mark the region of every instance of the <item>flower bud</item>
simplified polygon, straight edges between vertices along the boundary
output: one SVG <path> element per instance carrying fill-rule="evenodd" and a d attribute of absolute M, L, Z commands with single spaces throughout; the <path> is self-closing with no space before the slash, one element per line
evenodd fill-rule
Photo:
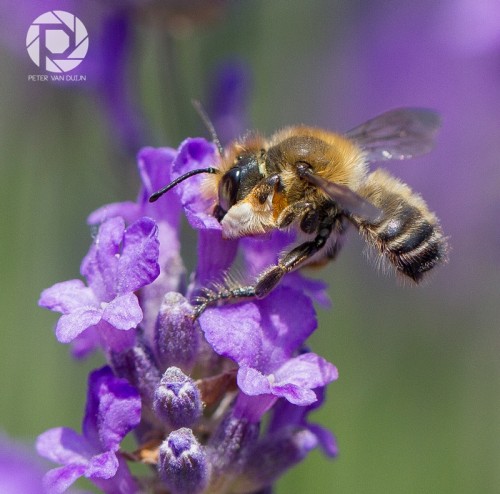
<path fill-rule="evenodd" d="M 175 429 L 182 427 L 187 427 L 193 425 L 201 416 L 203 407 L 199 391 L 193 380 L 187 376 L 177 367 L 169 367 L 165 372 L 161 379 L 160 383 L 155 392 L 154 401 L 154 409 L 158 417 L 165 421 L 168 425 Z"/>
<path fill-rule="evenodd" d="M 292 467 L 304 459 L 311 450 L 318 446 L 318 441 L 314 433 L 304 428 L 288 427 L 261 440 L 252 450 L 248 458 L 243 478 L 239 479 L 240 484 L 250 486 L 252 490 L 257 490 L 270 485 Z"/>
<path fill-rule="evenodd" d="M 166 440 L 161 444 L 159 452 L 158 469 L 159 474 L 171 494 L 197 494 L 202 492 L 208 484 L 209 476 L 209 468 L 205 452 L 202 446 L 200 445 L 190 429 L 186 428 L 181 428 L 170 433 Z"/>
<path fill-rule="evenodd" d="M 161 305 L 156 323 L 155 334 L 155 340 L 156 352 L 162 369 L 175 365 L 185 370 L 191 369 L 198 352 L 200 333 L 198 322 L 193 318 L 194 312 L 193 308 L 189 303 L 181 294 L 175 292 L 171 292 L 166 294 Z"/>
<path fill-rule="evenodd" d="M 140 344 L 124 352 L 115 352 L 111 354 L 111 358 L 112 366 L 118 376 L 126 378 L 129 382 L 137 388 L 145 404 L 151 406 L 153 403 L 154 394 L 160 380 L 160 373 L 155 363 L 151 350 L 145 344 Z"/>
<path fill-rule="evenodd" d="M 259 424 L 250 421 L 243 417 L 237 417 L 233 413 L 224 418 L 212 437 L 209 444 L 209 457 L 214 470 L 214 474 L 219 475 L 233 476 L 239 474 L 245 468 L 247 457 L 257 441 L 259 433 Z"/>

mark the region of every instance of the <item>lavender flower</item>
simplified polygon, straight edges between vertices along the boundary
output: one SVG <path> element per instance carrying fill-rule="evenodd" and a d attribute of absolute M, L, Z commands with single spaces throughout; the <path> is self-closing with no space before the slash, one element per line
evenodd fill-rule
<path fill-rule="evenodd" d="M 61 343 L 69 343 L 87 331 L 86 335 L 78 343 L 75 352 L 79 355 L 85 354 L 100 344 L 106 349 L 120 350 L 132 346 L 134 339 L 134 331 L 125 336 L 119 333 L 136 328 L 143 316 L 135 291 L 153 281 L 159 275 L 157 228 L 154 222 L 147 217 L 135 222 L 126 229 L 123 218 L 116 217 L 108 220 L 100 226 L 95 242 L 82 262 L 81 273 L 88 281 L 88 288 L 80 279 L 59 283 L 43 291 L 39 302 L 41 306 L 63 314 L 56 327 L 56 336 Z"/>
<path fill-rule="evenodd" d="M 210 213 L 214 205 L 200 193 L 200 175 L 183 182 L 156 204 L 146 202 L 150 193 L 191 169 L 209 166 L 217 161 L 216 147 L 202 138 L 186 139 L 177 150 L 146 148 L 139 153 L 139 170 L 143 186 L 136 202 L 115 203 L 103 207 L 90 215 L 88 223 L 100 225 L 93 245 L 81 266 L 89 286 L 77 279 L 57 284 L 42 293 L 40 305 L 62 313 L 55 332 L 61 342 L 80 341 L 80 355 L 100 346 L 109 366 L 90 375 L 88 402 L 82 436 L 67 429 L 53 429 L 39 436 L 38 448 L 42 455 L 64 465 L 46 474 L 46 483 L 59 493 L 78 477 L 84 475 L 106 492 L 170 492 L 179 494 L 268 492 L 279 477 L 318 446 L 330 457 L 338 451 L 333 436 L 319 425 L 308 423 L 308 414 L 322 404 L 326 386 L 338 377 L 336 367 L 304 346 L 318 325 L 311 297 L 326 303 L 325 285 L 292 272 L 284 278 L 283 283 L 265 299 L 207 308 L 196 320 L 193 302 L 201 289 L 223 280 L 240 251 L 243 262 L 242 278 L 251 279 L 263 267 L 275 261 L 277 252 L 294 238 L 280 233 L 263 240 L 223 240 L 220 225 Z M 190 225 L 198 231 L 198 263 L 187 283 L 180 253 L 179 226 L 183 210 Z M 127 470 L 126 460 L 156 465 L 154 477 L 133 479 Z M 134 452 L 119 453 L 120 441 L 132 428 L 139 447 Z M 264 430 L 260 422 L 269 415 L 268 427 Z M 120 397 L 113 386 L 128 390 Z"/>
<path fill-rule="evenodd" d="M 43 456 L 64 466 L 49 471 L 45 477 L 45 485 L 48 492 L 56 494 L 65 491 L 77 478 L 84 476 L 91 479 L 106 492 L 136 493 L 135 483 L 118 451 L 120 442 L 127 433 L 138 425 L 141 415 L 141 403 L 137 391 L 124 380 L 115 377 L 109 367 L 105 367 L 90 374 L 86 410 L 82 426 L 83 436 L 68 428 L 59 428 L 51 429 L 40 435 L 37 441 L 37 451 Z"/>

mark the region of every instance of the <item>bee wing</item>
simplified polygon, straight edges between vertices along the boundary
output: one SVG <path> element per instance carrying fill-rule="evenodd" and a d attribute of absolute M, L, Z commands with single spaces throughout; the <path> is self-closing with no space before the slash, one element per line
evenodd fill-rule
<path fill-rule="evenodd" d="M 321 189 L 346 212 L 359 217 L 369 223 L 375 223 L 382 217 L 382 211 L 377 207 L 356 193 L 348 187 L 344 185 L 328 181 L 317 175 L 311 170 L 307 170 L 303 172 L 304 178 L 312 184 Z"/>
<path fill-rule="evenodd" d="M 434 136 L 440 125 L 440 117 L 434 110 L 421 108 L 399 108 L 384 113 L 351 130 L 344 135 L 353 140 L 365 151 L 367 161 L 401 160 L 427 153 L 434 147 Z"/>

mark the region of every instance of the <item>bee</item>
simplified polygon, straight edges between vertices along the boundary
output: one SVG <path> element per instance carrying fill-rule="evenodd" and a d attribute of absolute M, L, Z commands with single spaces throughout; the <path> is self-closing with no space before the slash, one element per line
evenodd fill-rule
<path fill-rule="evenodd" d="M 336 258 L 342 247 L 348 225 L 354 226 L 369 245 L 404 278 L 418 284 L 429 271 L 446 260 L 448 247 L 437 217 L 429 209 L 423 199 L 406 185 L 383 169 L 369 171 L 368 166 L 371 162 L 408 159 L 428 152 L 434 147 L 434 137 L 440 125 L 439 115 L 432 110 L 420 108 L 402 108 L 388 111 L 343 134 L 305 126 L 293 126 L 282 129 L 267 139 L 259 135 L 252 135 L 232 142 L 224 151 L 207 116 L 198 108 L 219 150 L 220 158 L 219 166 L 193 170 L 181 176 L 151 196 L 149 201 L 154 201 L 177 184 L 197 173 L 207 173 L 206 187 L 214 205 L 212 213 L 221 224 L 223 238 L 263 235 L 272 231 L 295 229 L 298 233 L 299 244 L 279 257 L 278 262 L 264 270 L 253 285 L 228 288 L 208 289 L 198 308 L 198 313 L 221 300 L 249 297 L 263 298 L 276 287 L 285 274 L 307 265 L 321 265 Z"/>

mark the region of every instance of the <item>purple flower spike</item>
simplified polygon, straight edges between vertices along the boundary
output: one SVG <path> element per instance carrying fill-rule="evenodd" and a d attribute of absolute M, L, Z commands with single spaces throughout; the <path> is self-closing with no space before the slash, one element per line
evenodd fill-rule
<path fill-rule="evenodd" d="M 182 428 L 171 433 L 160 447 L 160 452 L 158 466 L 158 471 L 160 476 L 164 481 L 167 487 L 172 494 L 197 494 L 202 492 L 205 488 L 209 479 L 209 471 L 208 464 L 204 450 L 195 437 L 190 429 L 186 428 Z"/>
<path fill-rule="evenodd" d="M 156 278 L 159 274 L 157 227 L 150 218 L 141 218 L 126 229 L 122 218 L 110 218 L 102 224 L 93 245 L 82 263 L 81 272 L 86 278 L 90 286 L 86 287 L 81 280 L 72 280 L 56 284 L 42 292 L 38 305 L 63 314 L 56 325 L 56 336 L 60 342 L 69 343 L 90 328 L 94 333 L 94 339 L 85 340 L 90 350 L 97 345 L 98 337 L 104 347 L 118 351 L 128 347 L 133 343 L 134 335 L 124 336 L 121 332 L 135 328 L 141 322 L 143 314 L 137 298 L 134 292 Z"/>
<path fill-rule="evenodd" d="M 237 379 L 239 388 L 248 396 L 269 395 L 285 398 L 292 403 L 299 405 L 309 405 L 317 400 L 313 389 L 326 384 L 337 378 L 337 371 L 335 367 L 314 353 L 308 353 L 298 356 L 293 356 L 316 327 L 316 317 L 310 299 L 301 293 L 286 287 L 280 287 L 261 301 L 209 309 L 200 317 L 200 323 L 207 340 L 216 352 L 237 362 L 239 366 Z M 267 403 L 267 408 L 272 405 L 274 400 Z"/>
<path fill-rule="evenodd" d="M 136 492 L 136 487 L 127 468 L 123 466 L 119 468 L 119 457 L 117 453 L 122 439 L 139 424 L 141 413 L 141 402 L 137 391 L 123 379 L 116 378 L 108 366 L 90 373 L 86 409 L 82 427 L 83 436 L 68 428 L 57 428 L 49 430 L 39 436 L 36 444 L 39 454 L 63 466 L 52 470 L 47 473 L 44 480 L 47 491 L 55 494 L 63 492 L 79 477 L 84 476 L 92 480 L 107 479 L 105 492 L 119 492 L 125 494 L 132 494 Z M 117 490 L 118 484 L 127 489 Z"/>

